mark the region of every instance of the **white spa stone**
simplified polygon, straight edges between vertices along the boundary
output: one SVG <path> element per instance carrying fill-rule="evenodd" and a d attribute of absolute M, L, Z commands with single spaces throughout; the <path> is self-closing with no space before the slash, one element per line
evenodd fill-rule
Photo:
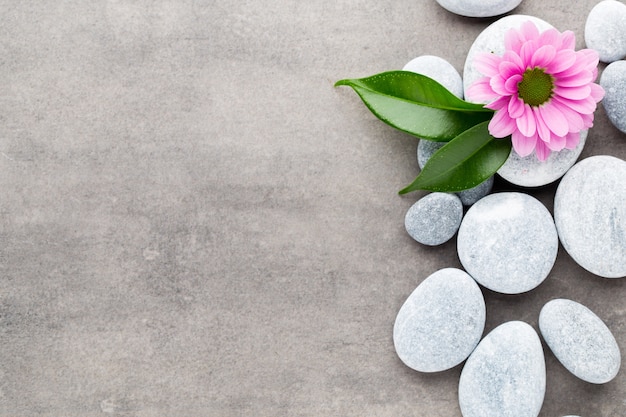
<path fill-rule="evenodd" d="M 588 134 L 588 130 L 580 131 L 580 141 L 576 148 L 571 150 L 565 149 L 558 152 L 552 152 L 545 161 L 539 161 L 534 152 L 527 156 L 522 158 L 512 149 L 509 158 L 497 172 L 501 177 L 512 184 L 524 187 L 537 187 L 546 185 L 552 183 L 560 178 L 574 165 L 584 148 Z"/>
<path fill-rule="evenodd" d="M 463 99 L 463 83 L 460 75 L 453 65 L 444 59 L 433 55 L 423 55 L 412 60 L 404 66 L 403 70 L 413 72 L 424 75 L 438 82 L 459 98 Z"/>
<path fill-rule="evenodd" d="M 600 79 L 600 85 L 605 89 L 605 95 L 601 103 L 604 107 L 608 117 L 614 126 L 621 131 L 626 133 L 626 61 L 617 61 L 608 65 L 604 70 Z"/>
<path fill-rule="evenodd" d="M 506 192 L 488 195 L 473 205 L 467 212 L 461 224 L 457 239 L 458 256 L 465 270 L 480 284 L 493 291 L 508 294 L 516 294 L 526 292 L 533 289 L 543 282 L 551 270 L 556 259 L 558 247 L 558 237 L 552 217 L 546 207 L 536 199 L 526 194 L 514 192 Z"/>
<path fill-rule="evenodd" d="M 393 336 L 396 351 L 400 359 L 410 368 L 423 372 L 437 372 L 449 369 L 459 364 L 467 358 L 479 342 L 484 329 L 486 314 L 485 305 L 482 293 L 475 281 L 463 271 L 455 268 L 447 268 L 438 271 L 429 276 L 414 290 L 401 307 L 395 321 Z"/>
<path fill-rule="evenodd" d="M 459 385 L 459 404 L 464 417 L 482 417 L 487 416 L 510 417 L 537 417 L 541 409 L 545 395 L 546 383 L 546 372 L 544 355 L 539 337 L 531 326 L 521 321 L 511 321 L 498 326 L 481 341 L 468 359 L 461 373 Z"/>
<path fill-rule="evenodd" d="M 504 38 L 509 29 L 516 28 L 520 28 L 523 23 L 530 20 L 536 25 L 540 32 L 554 27 L 550 24 L 536 17 L 525 15 L 509 15 L 498 20 L 490 25 L 481 32 L 470 47 L 465 63 L 463 72 L 464 96 L 467 101 L 480 103 L 480 101 L 472 98 L 468 93 L 468 88 L 476 81 L 484 76 L 474 66 L 474 60 L 479 53 L 493 53 L 502 56 L 505 50 Z"/>
<path fill-rule="evenodd" d="M 556 299 L 549 302 L 542 308 L 539 318 L 539 328 L 544 339 L 556 357 L 566 369 L 579 378 L 589 383 L 602 384 L 611 381 L 617 374 L 620 368 L 621 358 L 619 347 L 611 331 L 599 317 L 586 307 L 574 301 L 565 299 Z"/>
<path fill-rule="evenodd" d="M 460 199 L 464 206 L 470 206 L 480 199 L 489 194 L 493 187 L 494 181 L 494 177 L 492 176 L 482 183 L 470 189 L 458 192 L 456 194 Z M 430 157 L 446 143 L 444 142 L 438 142 L 422 139 L 419 142 L 417 150 L 417 158 L 420 169 L 422 169 Z"/>
<path fill-rule="evenodd" d="M 586 21 L 584 35 L 587 47 L 597 51 L 601 62 L 610 63 L 626 57 L 626 4 L 615 0 L 605 0 L 596 4 L 590 12 Z"/>
<path fill-rule="evenodd" d="M 409 235 L 416 241 L 425 245 L 434 246 L 442 244 L 451 239 L 458 230 L 463 214 L 463 206 L 458 196 L 454 194 L 442 193 L 432 193 L 423 197 L 414 204 L 407 212 L 405 218 L 405 227 Z"/>
<path fill-rule="evenodd" d="M 612 156 L 600 155 L 587 158 L 574 165 L 562 179 L 557 189 L 554 204 L 555 221 L 561 243 L 570 256 L 581 266 L 592 273 L 605 278 L 620 278 L 626 276 L 626 162 Z"/>
<path fill-rule="evenodd" d="M 436 0 L 442 7 L 451 12 L 462 16 L 471 17 L 491 17 L 501 15 L 509 12 L 519 5 L 522 0 Z"/>

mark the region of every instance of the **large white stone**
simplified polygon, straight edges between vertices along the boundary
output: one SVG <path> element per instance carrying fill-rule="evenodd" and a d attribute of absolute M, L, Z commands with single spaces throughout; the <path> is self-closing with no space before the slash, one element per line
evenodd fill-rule
<path fill-rule="evenodd" d="M 463 206 L 459 197 L 453 194 L 443 193 L 438 193 L 429 194 L 417 201 L 407 212 L 405 216 L 405 227 L 409 235 L 416 241 L 425 245 L 434 246 L 442 244 L 451 239 L 458 230 L 463 214 Z"/>
<path fill-rule="evenodd" d="M 557 188 L 554 205 L 555 222 L 562 245 L 571 257 L 581 266 L 596 275 L 608 278 L 626 277 L 626 162 L 612 156 L 599 155 L 587 158 L 574 165 L 563 178 Z"/>
<path fill-rule="evenodd" d="M 536 17 L 525 15 L 510 15 L 500 19 L 493 23 L 483 30 L 475 40 L 470 48 L 465 62 L 463 74 L 464 92 L 464 96 L 466 101 L 481 102 L 468 95 L 468 88 L 476 81 L 484 76 L 474 66 L 474 61 L 477 55 L 481 53 L 492 53 L 502 56 L 505 51 L 505 45 L 504 41 L 505 35 L 511 28 L 520 28 L 523 23 L 530 20 L 536 25 L 540 32 L 554 27 L 546 22 Z"/>
<path fill-rule="evenodd" d="M 611 381 L 618 373 L 621 362 L 621 357 L 619 347 L 611 331 L 599 317 L 586 307 L 574 301 L 565 299 L 556 299 L 549 302 L 542 308 L 539 318 L 539 328 L 544 339 L 554 354 L 566 369 L 579 378 L 590 383 L 601 384 Z"/>
<path fill-rule="evenodd" d="M 501 15 L 509 12 L 519 5 L 522 0 L 436 0 L 442 7 L 451 12 L 462 16 L 471 17 L 491 17 Z"/>
<path fill-rule="evenodd" d="M 433 273 L 416 288 L 401 307 L 396 318 L 393 334 L 394 343 L 397 354 L 404 363 L 411 368 L 423 372 L 437 372 L 452 368 L 466 359 L 479 342 L 484 329 L 486 313 L 483 296 L 478 286 L 472 278 L 463 271 L 453 268 L 446 268 Z"/>
<path fill-rule="evenodd" d="M 604 107 L 608 117 L 614 126 L 621 131 L 626 133 L 626 61 L 617 61 L 608 65 L 604 70 L 600 79 L 600 85 L 605 89 L 605 95 L 601 103 Z"/>
<path fill-rule="evenodd" d="M 558 152 L 552 152 L 545 161 L 539 161 L 534 152 L 526 157 L 521 157 L 512 149 L 509 157 L 502 167 L 496 173 L 512 184 L 524 187 L 537 187 L 549 184 L 559 179 L 574 165 L 584 148 L 588 134 L 588 130 L 580 131 L 580 141 L 576 148 L 571 150 L 565 149 Z"/>
<path fill-rule="evenodd" d="M 544 205 L 535 198 L 523 193 L 507 192 L 488 195 L 473 205 L 466 214 L 461 224 L 457 239 L 459 259 L 467 272 L 480 284 L 494 291 L 507 294 L 523 293 L 536 287 L 543 282 L 551 270 L 556 259 L 558 247 L 558 237 L 552 217 Z"/>
<path fill-rule="evenodd" d="M 546 386 L 546 372 L 543 351 L 538 335 L 530 325 L 519 321 L 511 321 L 498 326 L 482 340 L 468 359 L 462 371 L 459 384 L 459 404 L 464 417 L 483 417 L 487 416 L 510 417 L 537 417 L 543 404 Z"/>
<path fill-rule="evenodd" d="M 619 60 L 626 57 L 626 4 L 615 0 L 604 0 L 595 5 L 590 12 L 586 21 L 584 35 L 587 47 L 597 51 L 602 62 L 609 63 Z"/>
<path fill-rule="evenodd" d="M 423 55 L 412 60 L 403 67 L 403 70 L 417 73 L 428 77 L 438 82 L 459 98 L 463 98 L 463 83 L 460 75 L 453 65 L 444 59 L 433 55 Z"/>

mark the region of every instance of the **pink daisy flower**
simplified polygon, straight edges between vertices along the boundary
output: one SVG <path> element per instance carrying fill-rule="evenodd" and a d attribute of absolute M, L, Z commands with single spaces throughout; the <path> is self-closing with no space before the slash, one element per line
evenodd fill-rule
<path fill-rule="evenodd" d="M 535 151 L 539 160 L 545 160 L 552 151 L 575 148 L 580 141 L 580 131 L 589 128 L 593 125 L 594 114 L 597 104 L 604 96 L 604 90 L 594 82 L 597 76 L 598 53 L 589 49 L 575 51 L 575 35 L 572 31 L 559 32 L 553 28 L 540 33 L 532 22 L 525 22 L 520 29 L 510 29 L 505 36 L 506 51 L 503 56 L 485 53 L 475 59 L 474 65 L 485 76 L 474 83 L 467 92 L 472 99 L 488 103 L 486 107 L 496 111 L 489 125 L 490 134 L 498 139 L 511 135 L 513 147 L 522 158 Z"/>

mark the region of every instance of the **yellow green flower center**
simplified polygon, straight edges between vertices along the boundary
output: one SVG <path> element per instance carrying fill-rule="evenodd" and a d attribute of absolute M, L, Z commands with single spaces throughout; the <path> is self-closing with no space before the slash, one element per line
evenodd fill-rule
<path fill-rule="evenodd" d="M 549 74 L 545 73 L 544 69 L 536 67 L 537 68 L 529 68 L 524 72 L 522 81 L 518 82 L 518 95 L 526 104 L 535 107 L 545 103 L 551 98 L 554 86 L 554 78 Z"/>

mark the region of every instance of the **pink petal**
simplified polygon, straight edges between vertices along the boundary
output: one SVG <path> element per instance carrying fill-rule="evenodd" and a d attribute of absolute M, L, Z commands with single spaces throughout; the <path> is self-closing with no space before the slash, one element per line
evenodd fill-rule
<path fill-rule="evenodd" d="M 576 87 L 567 87 L 555 86 L 554 91 L 553 89 L 554 94 L 570 100 L 582 100 L 586 98 L 591 96 L 591 86 L 587 85 Z"/>
<path fill-rule="evenodd" d="M 551 142 L 546 143 L 546 144 L 551 151 L 560 151 L 565 147 L 566 143 L 566 136 L 557 136 L 553 135 L 550 141 Z"/>
<path fill-rule="evenodd" d="M 478 54 L 474 60 L 474 67 L 482 74 L 490 77 L 498 74 L 498 66 L 502 58 L 494 54 L 488 53 L 482 53 Z"/>
<path fill-rule="evenodd" d="M 511 29 L 506 32 L 505 37 L 505 47 L 507 51 L 512 51 L 519 54 L 522 46 L 525 40 L 522 35 L 517 29 Z"/>
<path fill-rule="evenodd" d="M 520 29 L 521 36 L 522 36 L 524 40 L 528 41 L 530 40 L 534 40 L 538 39 L 539 35 L 539 32 L 537 28 L 534 23 L 530 21 L 525 21 L 522 25 Z"/>
<path fill-rule="evenodd" d="M 532 107 L 533 113 L 534 113 L 537 126 L 537 133 L 539 137 L 542 141 L 550 141 L 551 136 L 552 134 L 550 130 L 544 120 L 539 110 L 539 107 Z"/>
<path fill-rule="evenodd" d="M 506 80 L 500 75 L 495 75 L 497 76 L 492 77 L 490 81 L 490 85 L 493 91 L 497 94 L 502 96 L 511 94 L 506 90 L 505 84 Z"/>
<path fill-rule="evenodd" d="M 471 85 L 468 89 L 466 96 L 467 99 L 472 101 L 479 102 L 488 102 L 494 99 L 496 95 L 491 88 L 489 84 L 489 77 L 483 77 L 478 80 Z"/>
<path fill-rule="evenodd" d="M 553 100 L 552 105 L 556 107 L 565 117 L 567 121 L 569 128 L 569 132 L 578 132 L 586 127 L 583 119 L 581 115 L 568 106 L 557 100 Z"/>
<path fill-rule="evenodd" d="M 494 101 L 486 105 L 485 107 L 496 111 L 504 109 L 508 107 L 508 103 L 511 97 L 507 96 L 500 96 Z"/>
<path fill-rule="evenodd" d="M 591 96 L 596 102 L 600 102 L 603 98 L 605 94 L 605 90 L 600 85 L 593 83 L 589 85 L 591 89 Z"/>
<path fill-rule="evenodd" d="M 538 107 L 543 120 L 552 133 L 558 136 L 564 136 L 569 132 L 569 128 L 566 117 L 560 112 L 558 108 L 550 103 L 546 104 Z"/>
<path fill-rule="evenodd" d="M 562 44 L 561 35 L 558 30 L 553 28 L 545 31 L 540 34 L 539 40 L 539 44 L 546 45 L 551 45 L 556 49 L 560 49 Z"/>
<path fill-rule="evenodd" d="M 523 136 L 519 131 L 513 132 L 511 139 L 513 147 L 517 154 L 521 157 L 525 157 L 531 154 L 535 148 L 537 141 L 537 135 L 533 135 L 529 137 Z"/>
<path fill-rule="evenodd" d="M 507 79 L 514 75 L 519 75 L 523 72 L 514 62 L 508 61 L 503 60 L 500 64 L 498 70 L 499 68 L 499 73 L 503 78 Z"/>
<path fill-rule="evenodd" d="M 528 68 L 532 59 L 532 57 L 537 48 L 534 41 L 526 41 L 528 42 L 524 43 L 522 47 L 520 52 L 520 56 L 521 60 L 525 63 L 526 68 Z"/>
<path fill-rule="evenodd" d="M 504 87 L 508 94 L 515 95 L 516 95 L 518 91 L 518 87 L 519 83 L 523 80 L 523 76 L 520 74 L 516 74 L 506 80 Z"/>
<path fill-rule="evenodd" d="M 576 53 L 572 50 L 559 50 L 556 54 L 555 58 L 551 62 L 546 69 L 548 73 L 552 74 L 556 74 L 564 71 L 570 68 L 575 64 L 576 60 Z"/>
<path fill-rule="evenodd" d="M 518 129 L 522 135 L 528 137 L 532 136 L 536 134 L 536 121 L 531 107 L 527 104 L 524 105 L 524 110 L 521 116 L 516 119 L 516 124 Z"/>
<path fill-rule="evenodd" d="M 525 109 L 524 101 L 517 96 L 513 95 L 510 100 L 508 106 L 508 110 L 510 117 L 515 119 L 523 115 Z"/>
<path fill-rule="evenodd" d="M 578 132 L 570 132 L 566 137 L 566 143 L 565 148 L 568 149 L 575 149 L 578 145 L 580 141 L 580 133 Z"/>
<path fill-rule="evenodd" d="M 563 87 L 577 87 L 585 85 L 591 83 L 594 79 L 592 72 L 587 70 L 583 70 L 576 74 L 565 77 L 555 77 L 555 85 Z"/>
<path fill-rule="evenodd" d="M 501 138 L 506 137 L 512 134 L 516 129 L 516 124 L 514 119 L 510 118 L 506 110 L 500 110 L 495 113 L 490 122 L 488 128 L 491 135 L 497 138 Z"/>
<path fill-rule="evenodd" d="M 537 67 L 546 68 L 554 58 L 556 55 L 556 49 L 551 45 L 543 45 L 534 52 L 530 61 L 532 67 Z"/>
<path fill-rule="evenodd" d="M 572 100 L 555 95 L 551 100 L 557 100 L 562 103 L 574 110 L 582 115 L 591 114 L 595 111 L 596 107 L 596 103 L 593 97 L 589 96 L 582 100 Z"/>
<path fill-rule="evenodd" d="M 535 150 L 537 157 L 539 161 L 545 161 L 549 156 L 551 152 L 545 143 L 544 141 L 538 140 L 536 144 Z"/>
<path fill-rule="evenodd" d="M 565 49 L 574 50 L 575 48 L 575 33 L 569 30 L 565 30 L 561 35 L 561 39 L 562 43 L 561 45 L 561 49 Z"/>

